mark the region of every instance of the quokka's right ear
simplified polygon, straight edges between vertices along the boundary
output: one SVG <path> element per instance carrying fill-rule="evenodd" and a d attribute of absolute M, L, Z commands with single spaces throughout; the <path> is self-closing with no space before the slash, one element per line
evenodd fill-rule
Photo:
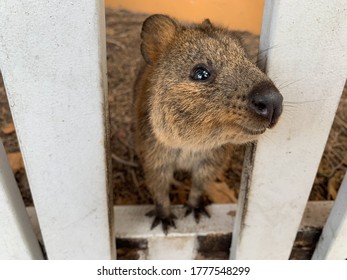
<path fill-rule="evenodd" d="M 160 54 L 168 45 L 174 37 L 178 29 L 179 25 L 176 21 L 168 16 L 159 14 L 155 14 L 147 18 L 144 22 L 142 27 L 141 38 L 142 38 L 141 51 L 143 57 L 148 64 L 153 64 L 158 58 Z"/>

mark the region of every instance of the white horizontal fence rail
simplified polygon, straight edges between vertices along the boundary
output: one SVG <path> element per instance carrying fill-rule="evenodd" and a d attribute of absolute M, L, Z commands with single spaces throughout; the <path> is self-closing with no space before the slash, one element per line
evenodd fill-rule
<path fill-rule="evenodd" d="M 338 104 L 346 78 L 347 56 L 347 9 L 345 0 L 322 1 L 310 0 L 305 1 L 295 0 L 267 0 L 265 5 L 260 48 L 261 53 L 260 61 L 267 73 L 275 82 L 284 96 L 284 112 L 277 126 L 259 141 L 256 147 L 248 149 L 237 216 L 231 252 L 231 259 L 288 259 L 299 224 L 303 213 Z"/>
<path fill-rule="evenodd" d="M 5 150 L 0 139 L 0 259 L 42 259 L 43 257 L 38 241 L 31 224 L 20 193 L 11 169 L 8 163 Z"/>
<path fill-rule="evenodd" d="M 47 253 L 49 259 L 110 259 L 114 257 L 114 235 L 112 229 L 112 209 L 109 204 L 108 173 L 108 160 L 106 154 L 107 138 L 107 100 L 105 29 L 103 1 L 95 0 L 74 1 L 46 0 L 29 1 L 11 0 L 1 0 L 0 9 L 0 64 L 15 125 Z"/>
<path fill-rule="evenodd" d="M 151 209 L 152 205 L 133 205 L 129 206 L 123 205 L 114 206 L 114 219 L 119 256 L 120 259 L 146 259 L 163 260 L 173 259 L 177 260 L 181 259 L 225 259 L 229 254 L 230 237 L 233 232 L 237 204 L 214 204 L 209 206 L 209 210 L 211 214 L 211 219 L 203 219 L 197 225 L 192 216 L 184 218 L 185 210 L 181 205 L 177 205 L 173 206 L 173 210 L 179 218 L 177 221 L 177 228 L 170 231 L 167 237 L 159 227 L 149 231 L 149 218 L 143 215 Z M 314 245 L 313 241 L 326 222 L 333 203 L 332 201 L 310 201 L 305 210 L 300 226 L 296 240 L 298 246 L 294 246 L 292 254 L 292 259 L 305 259 L 310 258 L 311 251 Z M 28 207 L 27 210 L 31 219 L 35 231 L 41 240 L 40 231 L 38 227 L 37 217 L 33 207 Z M 305 244 L 303 249 L 301 244 Z"/>
<path fill-rule="evenodd" d="M 312 259 L 316 259 L 347 260 L 347 174 L 346 174 L 343 181 L 332 209 L 327 221 L 323 229 L 323 231 L 313 256 Z"/>

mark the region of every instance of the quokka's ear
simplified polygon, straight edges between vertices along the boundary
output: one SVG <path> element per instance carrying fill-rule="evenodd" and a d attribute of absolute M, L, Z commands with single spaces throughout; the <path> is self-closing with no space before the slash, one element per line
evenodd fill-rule
<path fill-rule="evenodd" d="M 178 29 L 179 25 L 175 20 L 165 15 L 157 14 L 149 17 L 145 20 L 142 27 L 141 38 L 142 38 L 141 51 L 143 57 L 148 64 L 153 64 L 158 58 L 160 54 L 168 45 L 174 37 Z"/>
<path fill-rule="evenodd" d="M 209 19 L 205 19 L 201 24 L 202 27 L 206 29 L 209 29 L 213 27 L 213 26 L 210 20 Z"/>

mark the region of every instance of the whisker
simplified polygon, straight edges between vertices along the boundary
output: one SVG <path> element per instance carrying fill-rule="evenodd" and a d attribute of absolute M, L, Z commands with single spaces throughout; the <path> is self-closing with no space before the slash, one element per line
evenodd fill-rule
<path fill-rule="evenodd" d="M 263 53 L 276 47 L 278 47 L 278 45 L 274 45 L 272 46 L 271 46 L 262 50 L 259 52 L 258 51 L 258 55 L 263 54 Z"/>
<path fill-rule="evenodd" d="M 296 102 L 292 101 L 284 101 L 284 104 L 291 105 L 302 105 L 310 103 L 314 103 L 329 100 L 327 99 L 319 99 L 315 100 L 309 100 Z"/>
<path fill-rule="evenodd" d="M 298 110 L 300 110 L 300 108 L 296 105 L 291 105 L 283 104 L 283 112 L 290 111 L 290 112 L 294 112 Z"/>
<path fill-rule="evenodd" d="M 301 79 L 296 80 L 287 84 L 284 84 L 287 82 L 285 82 L 278 86 L 279 90 L 281 90 L 291 85 L 303 80 L 305 78 L 301 78 Z"/>
<path fill-rule="evenodd" d="M 272 132 L 273 131 L 268 131 L 270 130 L 266 131 L 266 133 L 261 135 L 259 138 L 260 139 L 264 141 L 270 142 L 271 145 L 275 145 L 276 143 L 270 135 Z"/>
<path fill-rule="evenodd" d="M 287 113 L 294 113 L 298 110 L 289 110 L 294 108 L 290 108 L 290 109 L 285 107 L 282 113 L 282 114 Z"/>
<path fill-rule="evenodd" d="M 268 51 L 276 47 L 278 47 L 278 45 L 274 45 L 272 46 L 271 46 L 262 50 L 257 53 L 258 54 L 254 56 L 250 59 L 252 60 L 256 57 L 259 57 L 259 55 L 263 54 L 263 53 Z"/>
<path fill-rule="evenodd" d="M 273 81 L 276 86 L 277 83 L 277 79 L 280 77 L 277 75 L 270 77 L 272 81 Z"/>
<path fill-rule="evenodd" d="M 263 61 L 266 57 L 264 55 L 264 57 L 257 59 L 255 63 L 256 64 L 257 64 L 258 66 L 259 62 Z"/>
<path fill-rule="evenodd" d="M 288 104 L 283 104 L 283 109 L 287 110 L 288 109 L 298 109 L 300 108 L 296 105 L 298 104 L 292 104 L 294 105 Z"/>

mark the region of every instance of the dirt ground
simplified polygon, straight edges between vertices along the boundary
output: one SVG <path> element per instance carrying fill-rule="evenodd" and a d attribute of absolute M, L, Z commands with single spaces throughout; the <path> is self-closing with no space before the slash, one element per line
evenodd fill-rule
<path fill-rule="evenodd" d="M 152 202 L 144 181 L 143 173 L 133 148 L 133 125 L 132 88 L 141 57 L 139 49 L 141 25 L 146 15 L 116 10 L 107 10 L 106 14 L 107 28 L 107 55 L 109 100 L 111 131 L 112 179 L 115 204 L 147 204 Z M 342 97 L 312 190 L 309 200 L 328 200 L 335 199 L 338 188 L 341 183 L 347 168 L 347 112 L 347 91 L 345 87 Z M 28 183 L 15 132 L 2 80 L 0 74 L 0 136 L 3 142 L 22 195 L 27 206 L 33 204 Z M 228 168 L 225 173 L 225 182 L 216 183 L 208 194 L 211 200 L 216 203 L 236 202 L 239 190 L 244 150 L 243 146 L 235 146 Z M 190 188 L 189 174 L 178 173 L 174 176 L 184 184 L 172 188 L 171 197 L 173 203 L 181 204 L 185 202 Z M 250 43 L 255 52 L 258 47 L 258 37 L 254 36 Z"/>

